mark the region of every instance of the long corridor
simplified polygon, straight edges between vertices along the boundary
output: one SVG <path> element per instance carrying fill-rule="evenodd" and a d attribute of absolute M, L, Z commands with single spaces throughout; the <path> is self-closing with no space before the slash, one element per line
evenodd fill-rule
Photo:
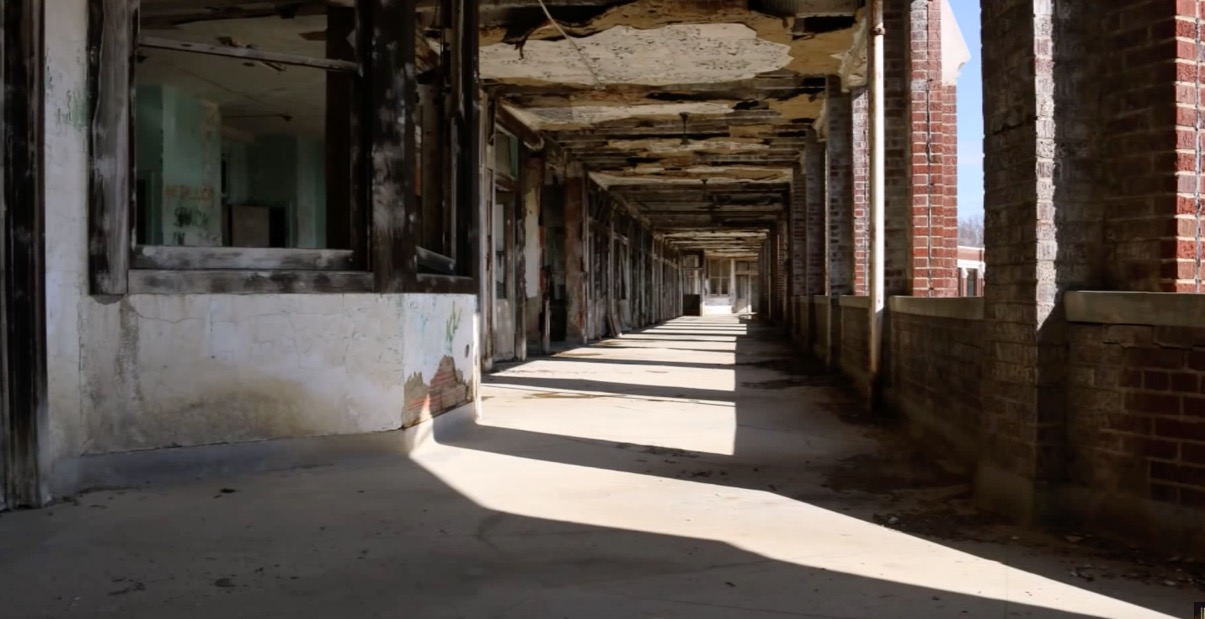
<path fill-rule="evenodd" d="M 40 511 L 0 514 L 0 595 L 12 617 L 469 617 L 682 617 L 960 618 L 965 617 L 1183 617 L 1203 594 L 1148 565 L 1144 570 L 1059 539 L 996 524 L 968 506 L 963 478 L 916 461 L 894 429 L 868 423 L 832 378 L 799 362 L 777 330 L 741 318 L 682 318 L 644 331 L 501 370 L 485 379 L 482 419 L 476 424 L 440 425 L 435 440 L 408 459 L 382 459 L 339 466 L 101 492 Z"/>

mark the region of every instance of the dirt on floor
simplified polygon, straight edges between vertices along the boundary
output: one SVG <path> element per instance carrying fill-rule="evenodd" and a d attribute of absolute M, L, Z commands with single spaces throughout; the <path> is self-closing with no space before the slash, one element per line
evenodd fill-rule
<path fill-rule="evenodd" d="M 1038 552 L 1054 553 L 1065 560 L 1068 575 L 1089 582 L 1122 578 L 1172 588 L 1205 590 L 1205 559 L 1182 556 L 1165 556 L 1139 547 L 1073 530 L 1041 529 L 1017 526 L 1000 516 L 977 508 L 974 501 L 970 474 L 949 463 L 934 458 L 913 441 L 890 429 L 889 424 L 871 427 L 866 431 L 879 443 L 876 453 L 848 458 L 826 472 L 826 487 L 841 494 L 870 495 L 873 499 L 867 508 L 869 519 L 882 526 L 939 541 L 957 543 L 1000 544 Z"/>

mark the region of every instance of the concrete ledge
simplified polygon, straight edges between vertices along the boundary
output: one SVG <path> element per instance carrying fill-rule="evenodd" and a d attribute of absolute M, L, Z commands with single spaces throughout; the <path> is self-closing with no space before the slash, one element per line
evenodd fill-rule
<path fill-rule="evenodd" d="M 895 296 L 888 299 L 888 306 L 891 312 L 928 317 L 967 320 L 984 320 L 985 306 L 983 297 L 941 298 L 934 298 L 899 296 Z"/>
<path fill-rule="evenodd" d="M 840 306 L 845 307 L 863 309 L 870 309 L 870 297 L 865 296 L 844 295 L 840 297 Z"/>
<path fill-rule="evenodd" d="M 474 401 L 411 428 L 367 434 L 339 435 L 162 449 L 87 456 L 77 459 L 71 468 L 77 476 L 74 483 L 61 479 L 55 496 L 67 496 L 89 490 L 221 477 L 231 475 L 331 465 L 364 459 L 388 456 L 404 456 L 433 442 L 437 434 L 441 437 L 459 432 L 476 422 L 478 406 Z"/>
<path fill-rule="evenodd" d="M 1126 292 L 1068 292 L 1063 298 L 1069 322 L 1123 325 L 1143 325 L 1177 327 L 1205 327 L 1205 295 L 1192 294 Z"/>

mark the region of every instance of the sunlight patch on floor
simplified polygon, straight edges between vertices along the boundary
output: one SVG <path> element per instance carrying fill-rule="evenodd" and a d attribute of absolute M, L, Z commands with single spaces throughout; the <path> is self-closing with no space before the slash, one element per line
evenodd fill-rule
<path fill-rule="evenodd" d="M 776 561 L 947 592 L 1106 617 L 1163 618 L 1167 616 L 913 536 L 767 492 L 537 460 L 521 454 L 503 455 L 442 445 L 419 456 L 420 465 L 461 494 L 488 509 L 533 518 L 724 543 Z"/>

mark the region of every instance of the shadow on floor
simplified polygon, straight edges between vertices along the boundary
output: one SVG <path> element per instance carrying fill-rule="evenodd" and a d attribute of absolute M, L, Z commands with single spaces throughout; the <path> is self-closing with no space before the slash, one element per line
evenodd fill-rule
<path fill-rule="evenodd" d="M 827 412 L 848 422 L 885 425 L 865 414 L 841 377 L 829 374 L 818 364 L 802 360 L 785 345 L 777 329 L 748 320 L 740 320 L 741 334 L 728 325 L 716 326 L 674 323 L 558 355 L 553 361 L 560 366 L 560 374 L 575 375 L 574 364 L 593 364 L 647 368 L 730 369 L 734 375 L 734 389 L 710 389 L 680 384 L 658 385 L 616 382 L 607 379 L 523 375 L 521 367 L 511 373 L 486 377 L 486 383 L 497 388 L 532 390 L 530 397 L 605 397 L 716 402 L 732 404 L 736 418 L 732 455 L 725 456 L 647 445 L 575 437 L 489 425 L 478 426 L 470 436 L 442 437 L 439 441 L 465 448 L 565 464 L 769 492 L 897 529 L 913 529 L 927 539 L 987 559 L 1007 563 L 1072 586 L 1105 579 L 1088 589 L 1174 616 L 1185 614 L 1187 595 L 1170 596 L 1164 601 L 1154 601 L 1147 590 L 1136 596 L 1109 586 L 1107 580 L 1151 573 L 1139 566 L 1131 573 L 1118 573 L 1118 566 L 1091 565 L 1068 570 L 1044 560 L 1034 560 L 1004 544 L 986 542 L 958 531 L 965 526 L 984 528 L 998 533 L 991 542 L 1000 542 L 999 531 L 1018 532 L 992 516 L 969 509 L 970 478 L 935 465 L 930 458 L 905 442 L 893 441 L 890 448 L 904 450 L 891 455 L 853 458 L 828 469 L 824 486 L 838 492 L 817 492 L 807 484 L 773 483 L 795 466 L 813 466 L 803 451 L 789 454 L 767 452 L 761 433 L 777 431 L 771 419 L 768 427 L 762 391 L 778 398 L 777 389 L 814 388 L 824 391 Z M 665 347 L 680 351 L 716 353 L 689 346 L 703 340 L 679 336 L 696 333 L 707 336 L 722 329 L 736 335 L 732 364 L 683 361 L 609 358 L 589 351 Z M 911 513 L 879 513 L 875 510 L 851 509 L 850 505 L 871 495 L 893 502 L 897 491 L 928 491 L 929 503 Z M 1051 553 L 1064 550 L 1048 536 L 1028 532 L 1026 540 L 1042 540 L 1042 547 Z M 557 440 L 569 440 L 581 447 L 570 451 L 546 448 Z M 633 455 L 628 459 L 613 457 L 616 449 Z M 816 393 L 792 391 L 804 400 Z M 963 505 L 963 509 L 949 509 L 951 502 Z"/>
<path fill-rule="evenodd" d="M 687 389 L 655 384 L 643 386 L 667 415 L 706 415 L 713 411 L 672 394 L 704 392 L 729 404 L 736 415 L 730 453 L 706 452 L 484 425 L 443 431 L 435 445 L 412 460 L 392 459 L 191 484 L 89 494 L 76 504 L 0 517 L 0 617 L 167 617 L 532 618 L 701 618 L 811 617 L 816 618 L 1153 617 L 1158 615 L 1035 576 L 1013 588 L 1022 599 L 1006 599 L 981 592 L 1011 578 L 1001 566 L 967 560 L 966 572 L 933 573 L 932 557 L 944 552 L 919 539 L 878 529 L 838 512 L 856 509 L 857 498 L 824 493 L 802 469 L 838 450 L 835 439 L 784 434 L 805 409 L 782 404 L 817 396 L 819 387 L 757 388 L 744 385 L 791 378 L 778 369 L 794 362 L 775 331 L 754 324 L 734 347 L 733 388 Z M 543 389 L 599 391 L 588 379 L 518 384 L 534 398 Z M 716 527 L 760 539 L 754 551 L 714 538 Z M 708 506 L 736 504 L 748 520 L 716 521 Z M 505 372 L 488 378 L 494 389 L 515 383 Z M 766 492 L 715 495 L 726 487 Z M 551 415 L 572 410 L 543 401 Z M 553 400 L 567 408 L 594 400 Z M 830 422 L 820 418 L 815 426 L 822 435 Z"/>

